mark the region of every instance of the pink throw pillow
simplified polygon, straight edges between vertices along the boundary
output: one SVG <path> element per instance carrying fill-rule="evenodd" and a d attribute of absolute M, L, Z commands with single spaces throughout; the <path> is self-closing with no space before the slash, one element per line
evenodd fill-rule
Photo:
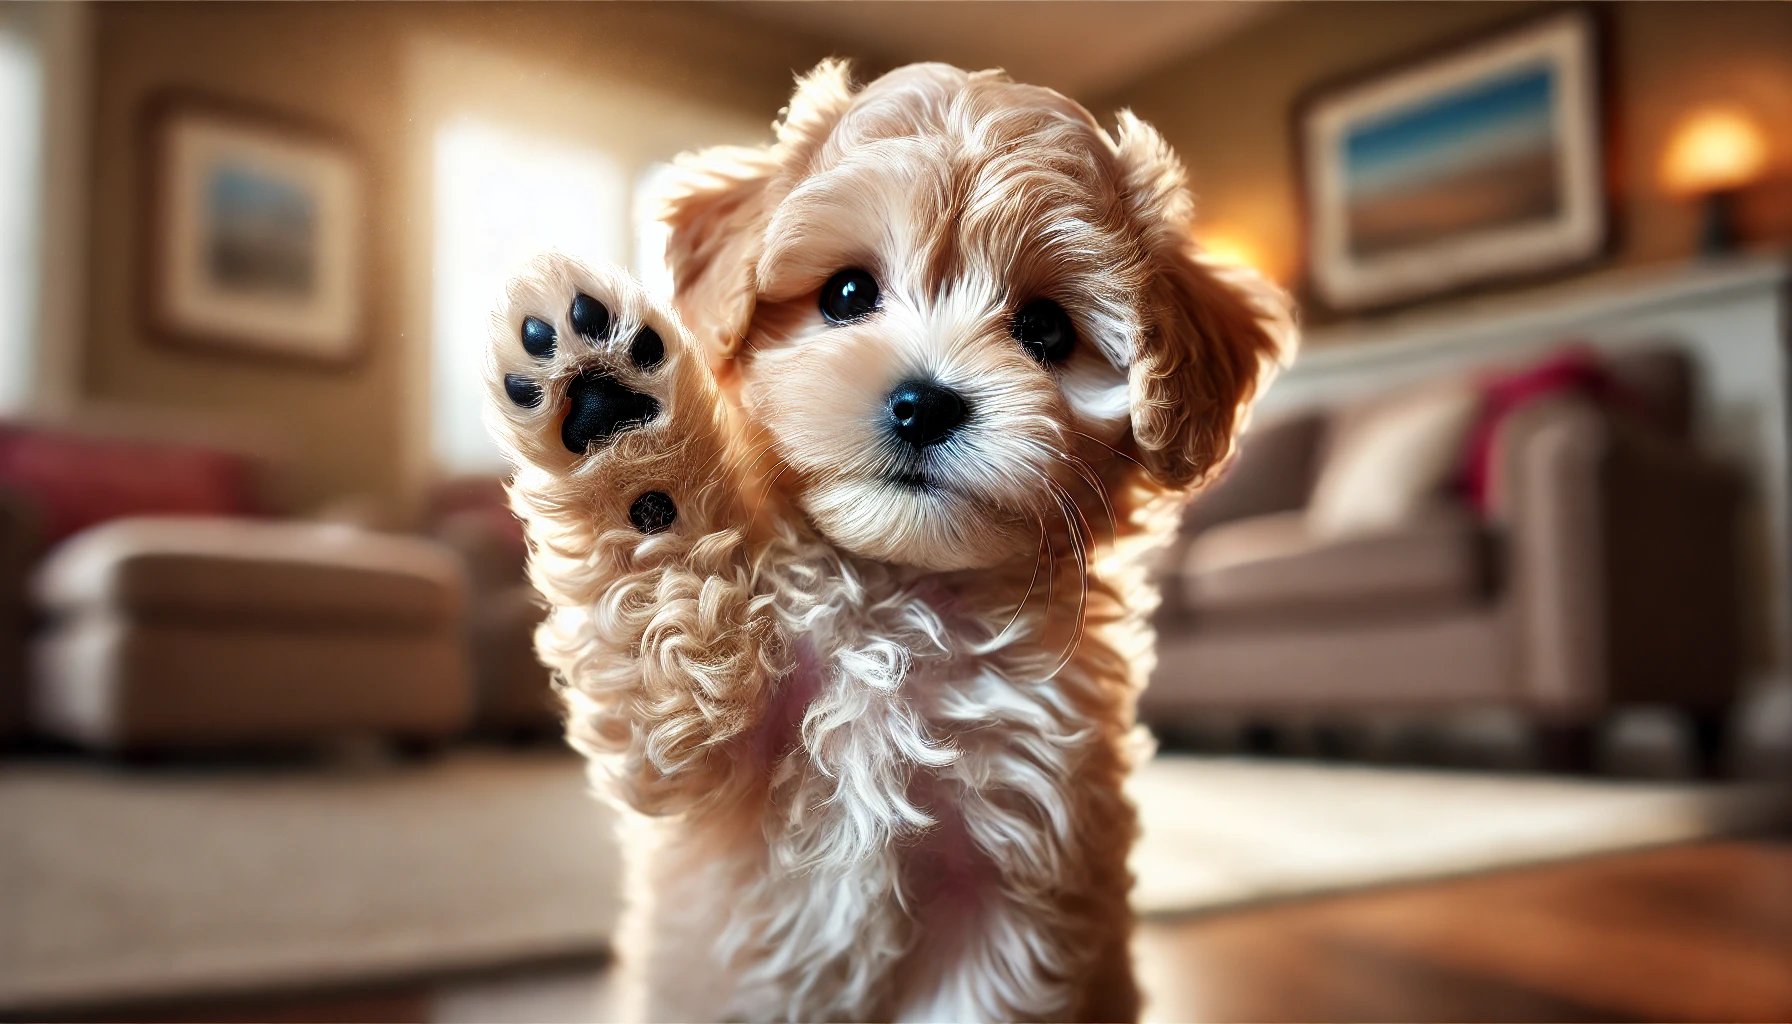
<path fill-rule="evenodd" d="M 172 514 L 250 516 L 259 514 L 252 467 L 244 456 L 202 447 L 90 437 L 14 424 L 0 424 L 0 484 L 19 492 L 38 508 L 46 546 L 99 523 L 138 514 Z"/>

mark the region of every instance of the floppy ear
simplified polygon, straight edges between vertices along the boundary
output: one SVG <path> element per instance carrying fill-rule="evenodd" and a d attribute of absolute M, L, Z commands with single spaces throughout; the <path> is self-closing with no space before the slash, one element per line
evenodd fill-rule
<path fill-rule="evenodd" d="M 1288 296 L 1248 268 L 1216 265 L 1206 260 L 1193 240 L 1193 204 L 1185 188 L 1183 167 L 1157 131 L 1127 112 L 1121 112 L 1117 142 L 1124 197 L 1151 250 L 1153 265 L 1147 290 L 1147 320 L 1130 369 L 1131 417 L 1134 440 L 1149 475 L 1165 489 L 1189 489 L 1205 484 L 1228 459 L 1254 399 L 1294 354 L 1297 338 Z"/>
<path fill-rule="evenodd" d="M 734 356 L 744 339 L 754 311 L 755 275 L 766 225 L 776 205 L 806 170 L 853 97 L 848 63 L 830 58 L 799 79 L 792 99 L 775 126 L 775 142 L 764 148 L 719 147 L 678 158 L 679 179 L 664 204 L 660 218 L 669 227 L 667 258 L 674 282 L 674 304 L 681 318 L 718 361 Z"/>

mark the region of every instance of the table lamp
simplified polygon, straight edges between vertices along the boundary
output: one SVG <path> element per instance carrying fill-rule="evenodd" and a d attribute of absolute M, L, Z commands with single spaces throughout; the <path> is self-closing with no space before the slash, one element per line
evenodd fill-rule
<path fill-rule="evenodd" d="M 1746 114 L 1732 107 L 1698 110 L 1684 119 L 1674 132 L 1665 153 L 1661 170 L 1663 186 L 1672 194 L 1699 198 L 1703 205 L 1700 250 L 1704 255 L 1724 255 L 1735 251 L 1737 243 L 1734 209 L 1736 191 L 1760 177 L 1766 166 L 1766 140 L 1757 123 Z"/>

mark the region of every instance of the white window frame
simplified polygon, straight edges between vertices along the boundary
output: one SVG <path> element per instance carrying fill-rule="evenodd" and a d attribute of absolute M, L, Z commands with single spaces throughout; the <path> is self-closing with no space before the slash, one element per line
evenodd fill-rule
<path fill-rule="evenodd" d="M 748 145 L 769 142 L 770 119 L 666 95 L 599 71 L 543 65 L 536 57 L 458 40 L 430 36 L 411 40 L 405 59 L 407 118 L 415 132 L 406 180 L 407 218 L 413 228 L 404 248 L 408 254 L 403 334 L 405 378 L 420 385 L 402 388 L 402 492 L 419 503 L 434 484 L 453 472 L 435 458 L 432 360 L 436 357 L 433 323 L 433 220 L 434 140 L 440 127 L 465 118 L 546 140 L 607 152 L 622 168 L 625 182 L 636 189 L 652 180 L 651 170 L 681 152 L 713 145 Z M 631 219 L 618 262 L 639 262 L 650 243 Z"/>
<path fill-rule="evenodd" d="M 553 250 L 594 263 L 623 261 L 627 254 L 633 182 L 609 152 L 536 136 L 467 117 L 439 126 L 435 137 L 433 296 L 431 338 L 431 448 L 434 461 L 448 474 L 504 473 L 506 466 L 477 413 L 484 400 L 483 363 L 489 336 L 488 318 L 507 278 L 543 251 Z"/>
<path fill-rule="evenodd" d="M 79 402 L 79 367 L 84 344 L 88 192 L 88 134 L 91 123 L 91 13 L 86 2 L 0 5 L 0 30 L 31 47 L 37 59 L 38 81 L 34 130 L 37 136 L 36 173 L 30 177 L 35 216 L 26 221 L 28 259 L 23 339 L 13 351 L 0 353 L 7 366 L 0 388 L 0 413 L 12 416 L 64 412 Z"/>

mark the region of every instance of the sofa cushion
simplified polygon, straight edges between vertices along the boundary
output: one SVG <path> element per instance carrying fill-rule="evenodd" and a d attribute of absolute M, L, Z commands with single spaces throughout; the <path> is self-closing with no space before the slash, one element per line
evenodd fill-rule
<path fill-rule="evenodd" d="M 33 584 L 38 605 L 56 615 L 106 610 L 143 620 L 224 624 L 262 624 L 291 630 L 331 626 L 362 630 L 440 630 L 457 625 L 465 596 L 464 572 L 458 560 L 442 546 L 417 538 L 373 533 L 343 525 L 183 517 L 122 519 L 85 531 L 56 548 L 40 566 Z"/>
<path fill-rule="evenodd" d="M 1237 454 L 1220 477 L 1201 491 L 1184 514 L 1183 529 L 1193 535 L 1220 523 L 1304 507 L 1310 498 L 1319 448 L 1329 420 L 1323 410 L 1309 409 L 1298 413 L 1253 423 L 1239 440 Z"/>
<path fill-rule="evenodd" d="M 296 743 L 345 734 L 378 734 L 425 740 L 448 739 L 464 728 L 472 712 L 474 698 L 461 638 L 452 632 L 326 632 L 250 626 L 226 629 L 175 623 L 140 623 L 94 613 L 56 625 L 34 644 L 32 723 L 41 732 L 93 748 L 126 751 L 194 749 Z"/>
<path fill-rule="evenodd" d="M 1436 499 L 1456 478 L 1465 444 L 1479 405 L 1479 394 L 1470 380 L 1453 378 L 1404 389 L 1356 403 L 1336 414 L 1307 513 L 1314 534 L 1333 540 L 1397 531 Z"/>
<path fill-rule="evenodd" d="M 1689 440 L 1697 414 L 1700 379 L 1699 366 L 1685 349 L 1670 339 L 1629 351 L 1604 353 L 1605 370 L 1617 395 L 1621 409 L 1677 439 Z"/>
<path fill-rule="evenodd" d="M 1183 562 L 1182 582 L 1186 607 L 1204 619 L 1267 621 L 1281 619 L 1382 616 L 1462 607 L 1479 603 L 1487 591 L 1484 535 L 1467 511 L 1452 505 L 1429 505 L 1398 530 L 1329 541 L 1315 534 L 1305 516 L 1298 512 L 1255 517 L 1216 527 L 1196 538 Z"/>

